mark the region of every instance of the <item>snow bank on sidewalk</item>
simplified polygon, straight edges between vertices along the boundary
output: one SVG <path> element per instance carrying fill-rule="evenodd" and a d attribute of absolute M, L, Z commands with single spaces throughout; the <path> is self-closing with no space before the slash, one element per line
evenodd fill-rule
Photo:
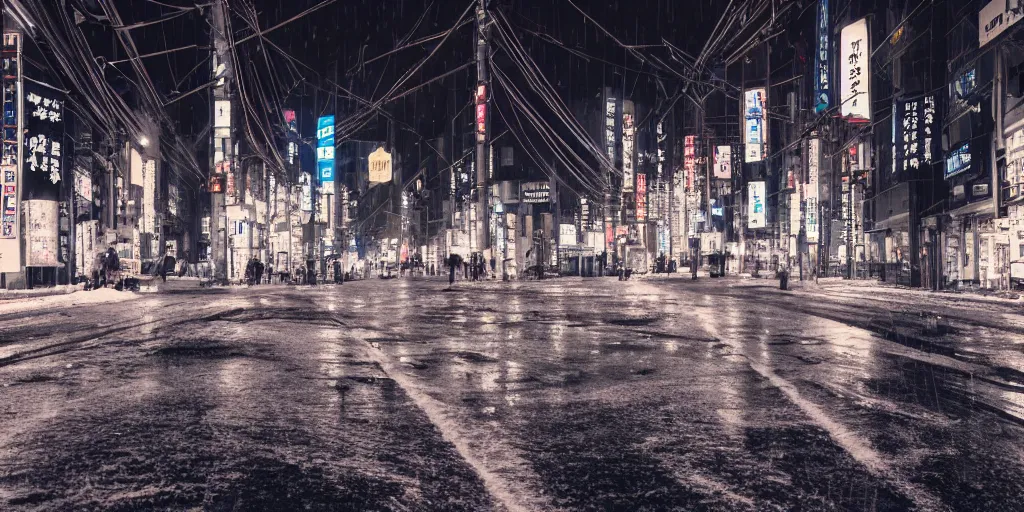
<path fill-rule="evenodd" d="M 12 299 L 0 302 L 0 315 L 45 309 L 63 308 L 82 305 L 120 302 L 137 298 L 136 294 L 129 292 L 119 291 L 109 288 L 90 291 L 77 291 L 73 293 L 21 299 Z"/>
<path fill-rule="evenodd" d="M 83 284 L 77 285 L 61 285 L 53 287 L 29 289 L 10 290 L 4 289 L 0 289 L 0 301 L 22 299 L 36 297 L 55 295 L 68 294 L 85 289 Z"/>

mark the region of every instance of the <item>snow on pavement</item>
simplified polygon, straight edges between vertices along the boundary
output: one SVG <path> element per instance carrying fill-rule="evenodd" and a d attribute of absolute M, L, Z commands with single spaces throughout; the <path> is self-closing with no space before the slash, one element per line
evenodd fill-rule
<path fill-rule="evenodd" d="M 66 308 L 80 305 L 121 302 L 134 299 L 139 296 L 131 292 L 119 291 L 108 288 L 89 291 L 78 291 L 74 293 L 23 299 L 11 299 L 0 303 L 0 315 L 10 314 L 52 308 Z"/>

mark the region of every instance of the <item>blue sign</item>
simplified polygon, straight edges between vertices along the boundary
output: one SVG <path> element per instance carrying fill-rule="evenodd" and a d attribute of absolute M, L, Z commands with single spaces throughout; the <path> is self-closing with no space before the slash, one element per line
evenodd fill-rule
<path fill-rule="evenodd" d="M 318 120 L 317 137 L 317 146 L 316 151 L 318 175 L 321 183 L 334 181 L 335 142 L 334 131 L 334 115 L 320 117 Z"/>
<path fill-rule="evenodd" d="M 945 178 L 948 179 L 971 169 L 971 150 L 969 142 L 968 142 L 950 152 L 946 160 Z"/>
<path fill-rule="evenodd" d="M 317 160 L 318 175 L 321 183 L 326 182 L 334 182 L 334 160 Z"/>
<path fill-rule="evenodd" d="M 815 113 L 821 113 L 829 107 L 831 90 L 830 81 L 830 37 L 828 9 L 828 0 L 819 0 L 817 16 L 817 52 L 815 58 Z"/>

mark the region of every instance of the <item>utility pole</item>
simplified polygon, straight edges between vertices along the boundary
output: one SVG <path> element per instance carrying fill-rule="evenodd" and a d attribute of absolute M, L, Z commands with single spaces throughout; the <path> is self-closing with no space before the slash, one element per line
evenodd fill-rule
<path fill-rule="evenodd" d="M 489 17 L 486 10 L 486 0 L 479 0 L 477 11 L 477 26 L 475 46 L 477 59 L 477 75 L 478 81 L 475 95 L 476 111 L 476 168 L 477 214 L 475 222 L 477 247 L 481 254 L 489 247 L 488 224 L 488 195 L 487 154 L 489 95 L 489 81 L 487 65 L 487 60 L 489 49 Z"/>
<path fill-rule="evenodd" d="M 227 215 L 228 196 L 231 191 L 227 191 L 228 176 L 236 171 L 234 157 L 234 141 L 232 136 L 231 103 L 231 81 L 234 75 L 229 50 L 229 44 L 225 37 L 227 12 L 224 0 L 217 0 L 210 9 L 213 69 L 213 77 L 216 81 L 212 89 L 211 111 L 214 112 L 214 129 L 211 135 L 211 171 L 219 180 L 223 187 L 220 191 L 211 190 L 211 240 L 213 252 L 212 257 L 215 268 L 214 275 L 217 279 L 227 281 L 231 274 L 229 267 L 229 225 Z M 218 237 L 216 226 L 220 225 L 219 218 L 223 218 L 223 237 Z M 227 137 L 217 136 L 224 133 L 217 128 L 227 128 Z M 224 106 L 228 107 L 224 117 L 219 110 Z"/>

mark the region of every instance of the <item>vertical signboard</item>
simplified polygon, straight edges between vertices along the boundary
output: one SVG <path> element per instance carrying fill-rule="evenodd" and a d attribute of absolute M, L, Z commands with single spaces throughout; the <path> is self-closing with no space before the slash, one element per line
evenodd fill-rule
<path fill-rule="evenodd" d="M 25 142 L 23 167 L 24 171 L 22 187 L 25 197 L 35 197 L 57 200 L 60 193 L 60 183 L 62 176 L 64 121 L 64 98 L 62 93 L 30 82 L 24 85 L 26 111 L 24 136 Z"/>
<path fill-rule="evenodd" d="M 17 165 L 4 164 L 0 166 L 0 171 L 2 182 L 0 192 L 2 192 L 2 196 L 0 196 L 0 215 L 2 215 L 2 232 L 0 232 L 0 239 L 17 239 L 18 228 L 17 219 L 18 205 L 19 203 L 17 193 Z M 20 251 L 14 251 L 12 248 L 10 255 L 5 251 L 5 257 L 10 257 Z M 17 270 L 2 270 L 6 272 L 12 272 Z"/>
<path fill-rule="evenodd" d="M 27 227 L 27 239 L 26 266 L 41 267 L 59 267 L 58 258 L 59 243 L 58 238 L 58 202 L 53 200 L 29 199 L 23 202 L 25 210 Z"/>
<path fill-rule="evenodd" d="M 731 167 L 731 146 L 725 145 L 721 145 L 715 147 L 714 164 L 714 176 L 716 179 L 727 180 L 731 179 L 732 174 Z"/>
<path fill-rule="evenodd" d="M 817 16 L 817 50 L 815 58 L 815 112 L 820 113 L 829 108 L 832 88 L 830 80 L 830 53 L 831 33 L 829 19 L 829 0 L 819 0 Z"/>
<path fill-rule="evenodd" d="M 22 164 L 23 171 L 21 185 L 26 211 L 27 238 L 26 265 L 40 267 L 57 267 L 61 264 L 59 233 L 60 211 L 58 203 L 61 192 L 64 128 L 64 98 L 63 93 L 35 83 L 23 83 L 24 97 L 24 122 Z"/>
<path fill-rule="evenodd" d="M 800 233 L 801 215 L 801 204 L 798 191 L 789 195 L 789 235 L 796 236 Z"/>
<path fill-rule="evenodd" d="M 477 86 L 476 99 L 476 131 L 479 136 L 486 136 L 486 131 L 487 103 L 486 85 L 482 84 Z"/>
<path fill-rule="evenodd" d="M 764 155 L 766 114 L 765 107 L 765 88 L 757 88 L 744 91 L 744 121 L 745 163 L 763 161 Z"/>
<path fill-rule="evenodd" d="M 231 100 L 215 100 L 214 113 L 214 128 L 226 128 L 231 126 Z"/>
<path fill-rule="evenodd" d="M 761 181 L 748 183 L 748 227 L 752 229 L 766 228 L 765 193 L 766 189 L 765 182 Z"/>
<path fill-rule="evenodd" d="M 695 150 L 695 136 L 691 135 L 684 136 L 684 157 L 685 183 L 685 190 L 690 191 L 694 186 L 694 182 L 696 165 Z"/>
<path fill-rule="evenodd" d="M 301 189 L 300 202 L 300 209 L 304 212 L 312 212 L 312 202 L 311 175 L 304 171 L 300 176 L 300 185 Z"/>
<path fill-rule="evenodd" d="M 843 28 L 841 32 L 841 48 L 840 52 L 841 70 L 841 112 L 844 117 L 850 117 L 856 120 L 869 121 L 871 117 L 870 84 L 870 67 L 869 56 L 870 52 L 867 19 L 863 18 Z"/>
<path fill-rule="evenodd" d="M 332 114 L 328 116 L 323 116 L 318 119 L 317 138 L 317 146 L 316 151 L 318 176 L 321 183 L 334 182 L 335 144 L 335 131 L 334 122 L 335 118 Z"/>
<path fill-rule="evenodd" d="M 21 34 L 13 32 L 4 32 L 0 56 L 2 76 L 2 94 L 3 110 L 2 157 L 0 157 L 0 272 L 20 272 L 22 263 L 19 218 L 21 205 L 20 152 L 19 137 L 22 114 L 20 80 L 21 82 L 21 55 L 22 43 Z"/>
<path fill-rule="evenodd" d="M 286 109 L 282 111 L 287 130 L 286 137 L 288 139 L 287 146 L 287 160 L 290 165 L 295 165 L 298 154 L 298 145 L 295 141 L 298 137 L 297 120 L 295 110 Z"/>
<path fill-rule="evenodd" d="M 634 105 L 632 101 L 627 100 L 623 102 L 623 132 L 622 136 L 623 176 L 623 192 L 630 192 L 634 191 L 635 169 L 634 165 L 635 145 Z"/>
<path fill-rule="evenodd" d="M 647 191 L 646 176 L 644 173 L 636 174 L 636 221 L 639 223 L 643 223 L 647 221 Z"/>
<path fill-rule="evenodd" d="M 820 140 L 816 138 L 810 140 L 808 146 L 808 183 L 805 189 L 805 232 L 807 241 L 812 243 L 818 241 L 819 228 L 818 209 L 819 185 L 819 170 Z"/>
<path fill-rule="evenodd" d="M 617 102 L 616 98 L 608 95 L 605 101 L 605 145 L 606 153 L 610 161 L 614 164 L 616 153 L 615 149 L 616 139 L 615 134 L 617 110 L 616 106 Z"/>
<path fill-rule="evenodd" d="M 913 171 L 932 161 L 935 129 L 935 101 L 934 96 L 925 96 L 895 102 L 893 158 L 893 173 Z"/>
<path fill-rule="evenodd" d="M 1006 178 L 1009 186 L 1008 199 L 1013 200 L 1024 195 L 1024 128 L 1018 128 L 1006 136 Z"/>
<path fill-rule="evenodd" d="M 668 197 L 667 192 L 668 188 L 665 173 L 665 167 L 666 157 L 665 150 L 667 137 L 664 130 L 664 123 L 660 119 L 656 125 L 656 176 L 654 190 L 654 198 L 651 203 L 653 205 L 649 210 L 648 215 L 651 220 L 665 220 L 668 216 Z"/>

